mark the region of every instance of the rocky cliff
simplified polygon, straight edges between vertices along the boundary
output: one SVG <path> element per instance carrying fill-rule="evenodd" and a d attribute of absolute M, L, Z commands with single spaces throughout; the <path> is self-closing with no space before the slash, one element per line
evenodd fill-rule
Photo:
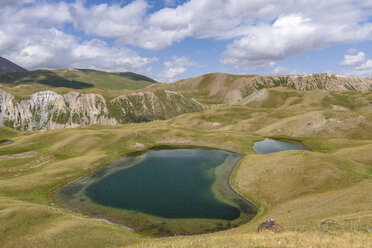
<path fill-rule="evenodd" d="M 177 91 L 188 96 L 192 96 L 205 103 L 230 104 L 235 104 L 244 98 L 261 89 L 276 87 L 280 86 L 300 90 L 314 90 L 319 89 L 331 92 L 349 91 L 364 92 L 372 91 L 372 78 L 366 78 L 348 77 L 331 74 L 319 74 L 297 75 L 279 76 L 251 75 L 247 76 L 241 75 L 234 75 L 218 73 L 204 75 L 196 78 L 192 78 L 180 81 L 174 84 L 169 85 L 169 89 Z"/>
<path fill-rule="evenodd" d="M 95 124 L 114 125 L 124 123 L 149 121 L 170 118 L 180 114 L 201 111 L 208 107 L 191 98 L 188 98 L 176 92 L 167 90 L 159 90 L 152 92 L 146 92 L 130 93 L 108 101 L 102 96 L 98 94 L 81 94 L 77 92 L 70 92 L 64 95 L 60 95 L 51 91 L 44 91 L 33 94 L 29 100 L 22 100 L 16 103 L 13 95 L 0 89 L 0 124 L 23 131 L 34 131 L 83 126 L 91 124 Z"/>

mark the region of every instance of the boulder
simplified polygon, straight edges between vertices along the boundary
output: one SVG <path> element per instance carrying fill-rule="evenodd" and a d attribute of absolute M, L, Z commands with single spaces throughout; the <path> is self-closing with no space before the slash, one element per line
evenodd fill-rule
<path fill-rule="evenodd" d="M 269 231 L 275 233 L 283 232 L 284 230 L 284 229 L 276 220 L 272 219 L 269 219 L 264 222 L 261 223 L 258 228 L 258 232 L 262 232 Z"/>
<path fill-rule="evenodd" d="M 321 226 L 327 226 L 325 227 L 331 226 L 329 225 L 335 222 L 335 220 L 333 219 L 327 219 L 321 223 Z"/>

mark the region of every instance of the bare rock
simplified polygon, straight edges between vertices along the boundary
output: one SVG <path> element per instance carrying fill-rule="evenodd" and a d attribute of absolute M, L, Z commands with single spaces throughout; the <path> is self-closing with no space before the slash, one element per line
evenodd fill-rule
<path fill-rule="evenodd" d="M 141 151 L 145 149 L 145 145 L 141 143 L 136 142 L 135 141 L 134 146 L 137 151 Z"/>
<path fill-rule="evenodd" d="M 186 97 L 177 92 L 167 90 L 163 90 L 152 92 L 140 92 L 125 94 L 115 99 L 108 103 L 102 95 L 89 93 L 85 94 L 81 94 L 77 92 L 69 92 L 63 96 L 51 91 L 44 91 L 38 92 L 30 96 L 30 99 L 14 102 L 15 96 L 0 89 L 0 124 L 23 131 L 40 131 L 61 128 L 68 128 L 93 124 L 106 125 L 116 125 L 122 123 L 128 123 L 149 121 L 167 119 L 181 114 L 200 111 L 209 108 L 194 99 Z"/>
<path fill-rule="evenodd" d="M 258 232 L 267 232 L 267 231 L 275 233 L 283 232 L 284 230 L 284 229 L 276 220 L 272 219 L 269 219 L 264 222 L 261 223 L 258 228 Z"/>
<path fill-rule="evenodd" d="M 329 227 L 331 224 L 335 222 L 335 220 L 333 219 L 327 219 L 321 223 L 321 226 Z"/>

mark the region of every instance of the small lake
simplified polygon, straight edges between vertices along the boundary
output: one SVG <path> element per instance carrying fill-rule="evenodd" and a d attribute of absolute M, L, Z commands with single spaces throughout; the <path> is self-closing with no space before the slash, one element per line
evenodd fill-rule
<path fill-rule="evenodd" d="M 253 147 L 254 151 L 260 154 L 266 154 L 283 151 L 290 150 L 309 150 L 309 149 L 299 142 L 288 140 L 274 140 L 269 138 L 265 138 L 263 141 L 259 141 L 255 142 L 254 143 Z"/>
<path fill-rule="evenodd" d="M 8 145 L 13 143 L 13 141 L 9 140 L 4 140 L 6 141 L 2 140 L 4 141 L 0 141 L 0 146 Z"/>
<path fill-rule="evenodd" d="M 95 218 L 103 218 L 112 222 L 122 224 L 142 233 L 159 236 L 194 234 L 223 230 L 243 224 L 253 218 L 257 211 L 254 206 L 233 191 L 229 184 L 229 180 L 232 170 L 241 158 L 240 155 L 223 151 L 203 149 L 171 149 L 150 151 L 141 155 L 121 158 L 99 172 L 71 183 L 62 188 L 58 194 L 57 203 L 71 210 L 81 212 Z"/>

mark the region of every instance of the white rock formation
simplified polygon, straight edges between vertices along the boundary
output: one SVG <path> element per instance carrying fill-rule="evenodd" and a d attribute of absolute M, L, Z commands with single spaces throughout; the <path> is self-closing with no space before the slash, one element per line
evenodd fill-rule
<path fill-rule="evenodd" d="M 208 107 L 191 98 L 186 97 L 177 92 L 165 90 L 160 90 L 152 92 L 142 92 L 130 93 L 119 97 L 107 103 L 104 97 L 98 94 L 81 94 L 77 92 L 70 92 L 63 96 L 51 91 L 43 91 L 31 95 L 29 100 L 23 100 L 15 103 L 13 95 L 0 89 L 0 124 L 18 129 L 22 131 L 34 131 L 83 126 L 91 124 L 114 125 L 121 123 L 139 122 L 166 119 L 180 114 L 192 112 L 201 111 Z M 106 104 L 110 105 L 111 112 Z"/>

